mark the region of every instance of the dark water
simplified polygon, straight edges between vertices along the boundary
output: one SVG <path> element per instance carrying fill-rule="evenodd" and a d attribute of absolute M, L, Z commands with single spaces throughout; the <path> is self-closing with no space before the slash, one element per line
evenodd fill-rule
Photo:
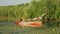
<path fill-rule="evenodd" d="M 30 27 L 25 27 L 21 28 L 18 26 L 13 22 L 0 22 L 0 34 L 60 34 L 60 27 L 50 28 L 42 28 L 38 27 L 40 28 Z"/>

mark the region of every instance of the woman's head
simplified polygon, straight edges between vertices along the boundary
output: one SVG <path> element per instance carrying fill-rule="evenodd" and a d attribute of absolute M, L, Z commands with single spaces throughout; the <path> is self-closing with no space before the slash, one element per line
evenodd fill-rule
<path fill-rule="evenodd" d="M 20 19 L 20 22 L 24 21 L 23 20 L 22 16 Z"/>

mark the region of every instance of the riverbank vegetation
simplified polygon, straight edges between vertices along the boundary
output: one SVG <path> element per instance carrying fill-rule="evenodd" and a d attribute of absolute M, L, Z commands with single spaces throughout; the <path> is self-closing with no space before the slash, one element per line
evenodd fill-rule
<path fill-rule="evenodd" d="M 11 19 L 15 18 L 13 19 L 22 17 L 27 18 L 32 18 L 37 17 L 43 14 L 44 13 L 48 12 L 45 16 L 44 18 L 46 19 L 49 18 L 56 19 L 60 19 L 60 4 L 59 3 L 60 1 L 58 0 L 53 1 L 55 0 L 42 0 L 38 1 L 34 0 L 36 1 L 33 0 L 31 3 L 22 4 L 18 5 L 8 6 L 0 6 L 0 20 L 3 19 L 1 20 Z"/>

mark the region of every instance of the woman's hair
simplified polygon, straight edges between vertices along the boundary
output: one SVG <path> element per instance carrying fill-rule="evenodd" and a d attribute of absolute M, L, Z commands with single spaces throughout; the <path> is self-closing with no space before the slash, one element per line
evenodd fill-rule
<path fill-rule="evenodd" d="M 20 22 L 23 21 L 22 17 L 21 19 L 20 17 Z"/>

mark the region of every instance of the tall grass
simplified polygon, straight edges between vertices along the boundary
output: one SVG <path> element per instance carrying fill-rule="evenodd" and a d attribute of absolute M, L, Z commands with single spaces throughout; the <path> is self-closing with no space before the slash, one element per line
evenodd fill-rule
<path fill-rule="evenodd" d="M 10 20 L 22 17 L 25 18 L 32 18 L 37 17 L 41 15 L 42 15 L 42 14 L 47 12 L 47 13 L 44 17 L 45 19 L 49 18 L 54 19 L 60 19 L 60 12 L 59 8 L 60 10 L 59 6 L 60 8 L 59 4 L 59 0 L 58 2 L 51 0 L 45 0 L 47 1 L 42 0 L 37 2 L 36 1 L 32 1 L 31 3 L 24 4 L 12 6 L 0 6 L 0 20 Z M 56 5 L 56 3 L 57 3 L 57 4 Z"/>

